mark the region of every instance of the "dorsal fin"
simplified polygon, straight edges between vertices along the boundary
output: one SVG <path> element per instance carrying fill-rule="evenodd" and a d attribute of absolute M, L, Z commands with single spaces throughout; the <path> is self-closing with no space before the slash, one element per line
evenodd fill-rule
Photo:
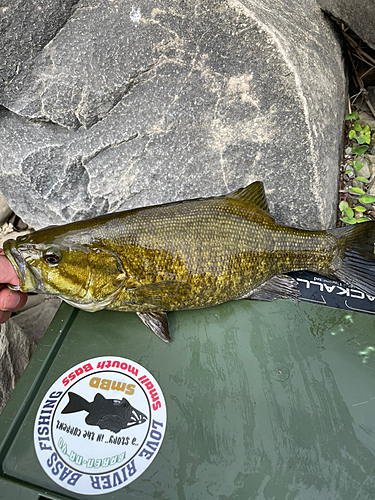
<path fill-rule="evenodd" d="M 233 192 L 226 195 L 226 198 L 237 199 L 254 205 L 269 215 L 269 210 L 264 189 L 264 184 L 260 181 L 256 181 L 246 187 L 237 190 Z"/>

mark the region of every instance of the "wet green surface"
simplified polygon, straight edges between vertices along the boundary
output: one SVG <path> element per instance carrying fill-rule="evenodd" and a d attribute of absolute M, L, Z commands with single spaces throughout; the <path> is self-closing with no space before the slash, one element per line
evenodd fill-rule
<path fill-rule="evenodd" d="M 65 491 L 51 481 L 41 468 L 35 455 L 32 436 L 36 412 L 43 397 L 55 380 L 71 366 L 95 356 L 116 355 L 136 361 L 152 373 L 163 390 L 168 414 L 166 435 L 160 452 L 144 474 L 128 486 L 113 493 L 90 498 L 133 499 L 172 499 L 335 500 L 374 499 L 375 490 L 375 320 L 372 316 L 320 307 L 315 305 L 277 301 L 270 303 L 239 301 L 204 310 L 169 314 L 173 342 L 167 346 L 146 329 L 134 314 L 108 312 L 90 313 L 78 312 L 69 330 L 58 333 L 59 322 L 64 322 L 73 309 L 65 304 L 42 343 L 0 420 L 3 443 L 6 430 L 14 421 L 17 428 L 16 413 L 51 346 L 60 335 L 67 335 L 61 347 L 55 346 L 56 355 L 29 409 L 20 420 L 20 428 L 11 445 L 2 452 L 3 474 L 0 480 L 0 499 L 9 498 L 10 477 L 24 485 L 33 484 L 54 499 L 53 491 L 63 495 Z M 82 498 L 66 491 L 66 497 Z M 24 498 L 40 498 L 30 495 Z"/>

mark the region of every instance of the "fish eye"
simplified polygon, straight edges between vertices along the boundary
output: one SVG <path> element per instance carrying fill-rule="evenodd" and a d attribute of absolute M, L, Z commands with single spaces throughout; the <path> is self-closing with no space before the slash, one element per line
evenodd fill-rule
<path fill-rule="evenodd" d="M 56 265 L 60 262 L 61 258 L 61 254 L 60 256 L 56 251 L 47 251 L 43 256 L 44 259 L 47 264 L 52 267 Z"/>

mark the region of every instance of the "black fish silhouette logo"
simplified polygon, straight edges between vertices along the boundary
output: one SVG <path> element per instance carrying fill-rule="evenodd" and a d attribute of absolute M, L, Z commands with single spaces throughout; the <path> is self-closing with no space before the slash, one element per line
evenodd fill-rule
<path fill-rule="evenodd" d="M 69 401 L 61 413 L 66 414 L 84 411 L 89 412 L 84 421 L 91 426 L 97 426 L 101 429 L 106 429 L 116 433 L 127 428 L 144 423 L 147 419 L 146 415 L 133 407 L 126 398 L 122 398 L 121 400 L 104 398 L 100 393 L 96 394 L 94 400 L 90 402 L 74 392 L 68 392 Z"/>

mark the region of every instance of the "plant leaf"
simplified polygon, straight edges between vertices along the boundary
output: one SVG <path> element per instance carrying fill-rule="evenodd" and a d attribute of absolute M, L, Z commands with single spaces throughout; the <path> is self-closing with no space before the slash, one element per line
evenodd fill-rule
<path fill-rule="evenodd" d="M 358 181 L 365 183 L 369 183 L 369 180 L 363 177 L 359 176 L 358 177 L 357 175 L 356 180 L 360 180 Z"/>
<path fill-rule="evenodd" d="M 366 194 L 363 195 L 359 197 L 359 202 L 365 204 L 371 204 L 375 202 L 375 196 Z"/>
<path fill-rule="evenodd" d="M 345 116 L 345 120 L 353 120 L 351 119 L 357 120 L 358 118 L 358 113 L 356 112 L 354 112 Z"/>
<path fill-rule="evenodd" d="M 369 125 L 365 125 L 366 126 L 362 129 L 362 133 L 364 134 L 368 134 L 366 133 L 370 132 L 370 129 Z"/>
<path fill-rule="evenodd" d="M 366 217 L 361 217 L 357 219 L 356 219 L 358 223 L 365 222 L 371 221 L 370 220 L 370 219 Z"/>
<path fill-rule="evenodd" d="M 360 146 L 353 148 L 352 152 L 357 155 L 359 156 L 363 154 L 369 149 L 368 146 L 363 145 L 361 146 Z"/>
<path fill-rule="evenodd" d="M 356 172 L 357 171 L 358 171 L 363 167 L 363 163 L 357 160 L 357 162 L 356 160 L 354 165 L 355 165 Z"/>
<path fill-rule="evenodd" d="M 357 124 L 356 124 L 353 126 L 353 130 L 356 131 L 360 131 L 362 130 L 361 125 Z"/>
<path fill-rule="evenodd" d="M 341 221 L 347 224 L 356 224 L 356 220 L 355 218 L 343 217 L 345 218 L 340 218 Z"/>
<path fill-rule="evenodd" d="M 344 211 L 349 218 L 353 218 L 354 214 L 353 210 L 349 207 L 344 210 Z"/>
<path fill-rule="evenodd" d="M 360 205 L 357 205 L 355 208 L 356 211 L 359 212 L 365 212 L 366 210 L 366 208 Z"/>
<path fill-rule="evenodd" d="M 341 201 L 339 205 L 339 209 L 342 211 L 343 211 L 349 206 L 347 202 L 345 201 Z"/>
<path fill-rule="evenodd" d="M 351 187 L 350 189 L 349 187 L 349 192 L 355 194 L 365 195 L 364 191 L 362 189 L 355 187 Z M 374 198 L 375 200 L 375 197 Z"/>
<path fill-rule="evenodd" d="M 342 211 L 343 211 L 350 206 L 348 204 L 346 201 L 341 201 L 339 205 L 339 209 Z"/>
<path fill-rule="evenodd" d="M 356 136 L 356 134 L 354 130 L 350 130 L 349 133 L 349 137 L 350 141 L 352 139 Z"/>
<path fill-rule="evenodd" d="M 367 141 L 362 137 L 356 137 L 357 142 L 360 144 L 363 144 Z"/>

